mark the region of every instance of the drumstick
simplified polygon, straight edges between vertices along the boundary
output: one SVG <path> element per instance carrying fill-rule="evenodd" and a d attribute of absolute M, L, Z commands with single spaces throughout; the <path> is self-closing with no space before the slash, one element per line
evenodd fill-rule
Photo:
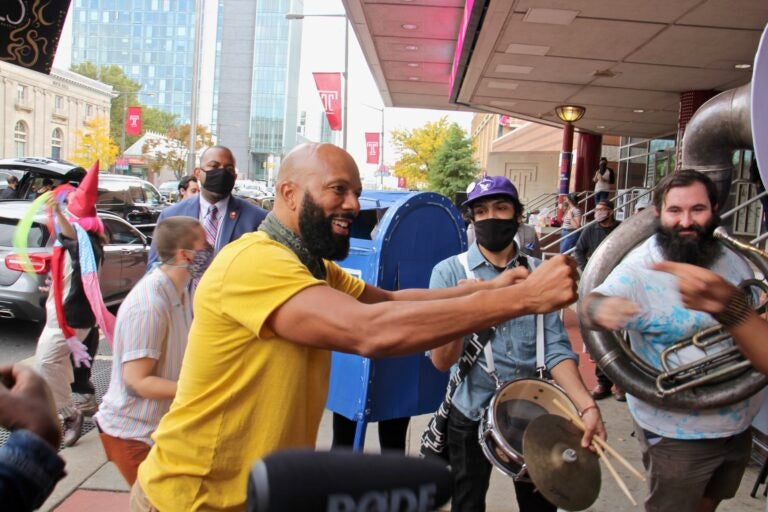
<path fill-rule="evenodd" d="M 626 485 L 617 473 L 615 469 L 609 459 L 606 455 L 604 450 L 599 445 L 595 443 L 594 446 L 600 458 L 605 464 L 617 484 L 627 497 L 634 506 L 637 506 L 637 503 L 630 492 Z"/>
<path fill-rule="evenodd" d="M 645 483 L 646 479 L 645 476 L 636 469 L 618 452 L 599 436 L 593 436 L 593 443 L 598 444 L 614 457 L 633 474 Z M 586 430 L 582 420 L 556 398 L 554 398 L 553 403 L 579 428 L 584 431 Z"/>

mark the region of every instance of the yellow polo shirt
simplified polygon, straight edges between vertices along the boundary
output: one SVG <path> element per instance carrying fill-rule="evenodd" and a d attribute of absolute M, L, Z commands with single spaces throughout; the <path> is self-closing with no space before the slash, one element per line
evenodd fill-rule
<path fill-rule="evenodd" d="M 356 298 L 363 292 L 366 283 L 349 275 L 333 262 L 326 261 L 327 276 L 325 281 L 315 279 L 290 249 L 271 240 L 264 232 L 248 234 L 229 244 L 219 253 L 199 284 L 194 297 L 194 318 L 173 404 L 152 437 L 155 444 L 139 470 L 138 481 L 154 506 L 162 511 L 223 510 L 244 510 L 247 475 L 253 462 L 276 450 L 294 447 L 314 447 L 318 428 L 326 399 L 330 366 L 330 351 L 300 346 L 277 336 L 264 324 L 271 314 L 294 295 L 309 286 L 329 285 Z"/>

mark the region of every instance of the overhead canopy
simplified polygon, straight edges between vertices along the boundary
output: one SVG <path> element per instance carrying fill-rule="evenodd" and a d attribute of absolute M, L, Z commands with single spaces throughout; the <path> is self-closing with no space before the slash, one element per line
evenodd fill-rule
<path fill-rule="evenodd" d="M 387 106 L 490 111 L 555 125 L 560 123 L 553 109 L 560 104 L 574 104 L 586 107 L 585 117 L 576 123 L 578 129 L 598 133 L 652 137 L 676 132 L 680 92 L 695 90 L 726 90 L 751 81 L 751 67 L 763 28 L 768 22 L 768 1 L 762 0 L 342 0 L 382 96 Z"/>

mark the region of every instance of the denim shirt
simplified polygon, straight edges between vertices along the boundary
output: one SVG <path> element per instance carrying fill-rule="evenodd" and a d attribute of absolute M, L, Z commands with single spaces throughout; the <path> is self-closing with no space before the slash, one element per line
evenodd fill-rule
<path fill-rule="evenodd" d="M 50 446 L 42 439 L 30 431 L 24 430 L 17 430 L 12 432 L 6 444 L 0 447 L 0 501 L 2 510 L 29 511 L 39 508 L 51 493 L 55 485 L 64 475 L 64 462 Z"/>
<path fill-rule="evenodd" d="M 492 347 L 495 367 L 501 381 L 505 382 L 516 379 L 536 376 L 536 315 L 528 315 L 511 319 L 497 325 L 494 338 L 490 342 Z M 473 420 L 479 420 L 496 391 L 495 382 L 485 369 L 487 365 L 485 354 L 481 354 L 467 376 L 457 388 L 453 396 L 453 405 L 464 415 Z M 577 355 L 572 351 L 570 342 L 557 312 L 544 315 L 545 362 L 546 368 L 550 370 L 566 359 L 578 361 Z M 453 256 L 441 262 L 434 267 L 430 281 L 430 288 L 444 288 L 456 286 L 459 280 L 466 278 L 465 271 L 457 257 Z M 492 264 L 488 263 L 475 243 L 470 246 L 467 256 L 468 267 L 475 273 L 475 277 L 484 280 L 491 280 L 500 273 Z M 540 260 L 527 256 L 530 267 L 534 268 L 540 264 Z M 517 265 L 517 256 L 509 263 L 507 269 Z M 464 337 L 465 348 L 471 337 Z M 451 370 L 452 374 L 458 369 L 455 363 Z"/>

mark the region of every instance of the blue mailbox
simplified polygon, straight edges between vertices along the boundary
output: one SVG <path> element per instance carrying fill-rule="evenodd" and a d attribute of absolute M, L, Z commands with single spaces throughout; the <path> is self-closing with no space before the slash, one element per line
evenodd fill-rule
<path fill-rule="evenodd" d="M 338 263 L 347 271 L 369 283 L 388 290 L 428 287 L 432 268 L 444 259 L 464 251 L 467 247 L 465 225 L 457 209 L 449 199 L 436 193 L 396 192 L 365 191 L 361 199 L 361 213 L 352 226 L 352 238 L 348 258 Z M 354 445 L 355 450 L 362 448 L 367 423 L 371 422 L 422 414 L 435 411 L 444 397 L 448 374 L 437 371 L 423 353 L 403 357 L 372 359 L 335 352 L 333 357 L 327 408 L 357 423 Z"/>

